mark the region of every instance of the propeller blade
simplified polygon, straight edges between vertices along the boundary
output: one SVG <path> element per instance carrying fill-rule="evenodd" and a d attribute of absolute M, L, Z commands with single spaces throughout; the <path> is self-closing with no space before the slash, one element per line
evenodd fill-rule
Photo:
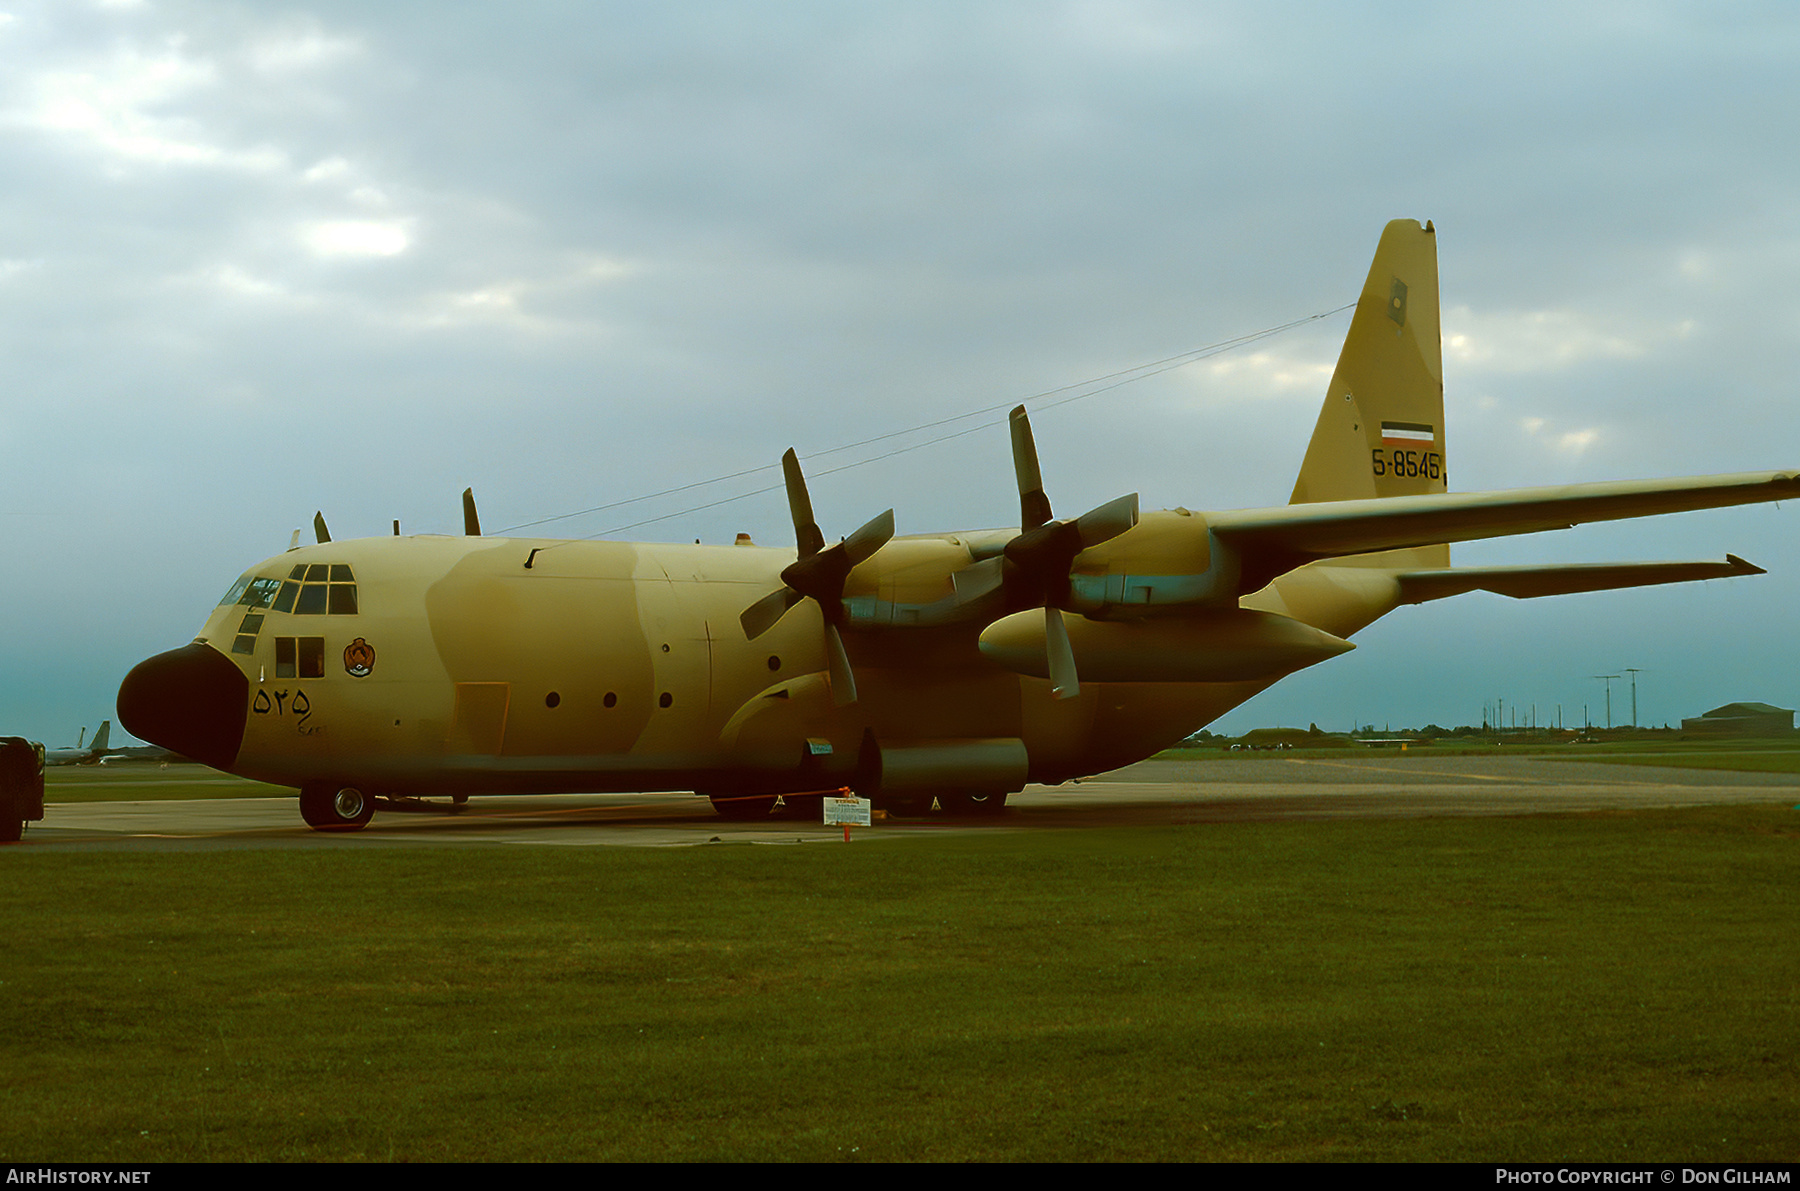
<path fill-rule="evenodd" d="M 1102 543 L 1120 535 L 1137 525 L 1139 520 L 1138 494 L 1133 493 L 1103 504 L 1076 519 L 1074 523 L 1082 549 Z"/>
<path fill-rule="evenodd" d="M 1021 405 L 1013 409 L 1009 417 L 1014 465 L 1021 501 L 1022 530 L 1027 531 L 1037 528 L 1051 519 L 1051 506 L 1043 488 L 1037 451 L 1025 407 Z"/>
<path fill-rule="evenodd" d="M 824 544 L 824 538 L 817 524 L 803 474 L 795 452 L 791 447 L 782 458 L 784 478 L 791 516 L 795 530 L 799 558 L 805 559 L 819 552 Z"/>
<path fill-rule="evenodd" d="M 471 488 L 466 488 L 462 495 L 462 504 L 465 536 L 481 536 L 481 532 L 475 502 Z"/>
<path fill-rule="evenodd" d="M 872 556 L 893 537 L 895 527 L 894 511 L 890 508 L 855 531 L 840 544 L 850 562 L 852 568 Z"/>
<path fill-rule="evenodd" d="M 331 538 L 321 512 L 316 512 L 313 524 L 317 544 L 325 544 L 330 542 Z"/>
<path fill-rule="evenodd" d="M 950 577 L 954 593 L 961 602 L 969 603 L 988 595 L 997 590 L 1003 585 L 1005 575 L 1003 558 L 991 557 L 951 573 Z"/>
<path fill-rule="evenodd" d="M 1061 610 L 1053 606 L 1045 607 L 1045 628 L 1047 663 L 1054 698 L 1060 700 L 1076 697 L 1079 693 L 1079 684 L 1074 656 Z"/>
<path fill-rule="evenodd" d="M 784 586 L 759 600 L 744 611 L 739 617 L 747 640 L 753 640 L 769 630 L 796 604 L 804 597 L 792 588 Z"/>
<path fill-rule="evenodd" d="M 808 597 L 818 602 L 824 621 L 824 642 L 834 702 L 840 707 L 857 701 L 855 681 L 839 627 L 844 622 L 843 591 L 849 572 L 876 553 L 893 537 L 895 526 L 892 508 L 879 515 L 838 543 L 826 549 L 795 450 L 790 448 L 782 457 L 784 481 L 796 537 L 797 559 L 780 573 L 785 586 L 763 598 L 740 614 L 740 622 L 749 640 L 767 631 L 799 601 Z"/>
<path fill-rule="evenodd" d="M 824 631 L 833 700 L 836 706 L 845 706 L 857 702 L 857 692 L 853 674 L 841 636 L 836 626 L 827 620 Z"/>

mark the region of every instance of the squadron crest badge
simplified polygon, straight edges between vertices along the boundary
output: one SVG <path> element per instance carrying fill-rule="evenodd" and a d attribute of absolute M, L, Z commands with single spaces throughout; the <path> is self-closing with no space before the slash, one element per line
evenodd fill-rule
<path fill-rule="evenodd" d="M 366 677 L 372 672 L 375 662 L 375 648 L 366 642 L 364 638 L 357 637 L 345 648 L 343 657 L 346 671 L 353 677 L 360 678 Z"/>

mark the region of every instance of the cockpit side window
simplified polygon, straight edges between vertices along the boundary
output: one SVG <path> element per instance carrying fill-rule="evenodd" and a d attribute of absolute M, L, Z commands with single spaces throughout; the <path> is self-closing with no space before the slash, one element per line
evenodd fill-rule
<path fill-rule="evenodd" d="M 276 678 L 318 678 L 324 676 L 324 639 L 320 637 L 275 637 Z"/>
<path fill-rule="evenodd" d="M 246 574 L 236 582 L 221 602 L 221 606 L 235 605 L 244 609 L 244 614 L 238 626 L 232 645 L 232 653 L 254 655 L 258 638 L 264 619 L 263 609 L 268 608 L 279 590 L 280 580 Z"/>

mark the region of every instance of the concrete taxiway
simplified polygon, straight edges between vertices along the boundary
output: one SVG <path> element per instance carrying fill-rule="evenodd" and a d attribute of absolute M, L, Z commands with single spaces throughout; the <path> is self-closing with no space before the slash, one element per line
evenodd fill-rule
<path fill-rule="evenodd" d="M 1735 803 L 1800 803 L 1800 779 L 1787 775 L 1606 764 L 1541 757 L 1404 756 L 1389 753 L 1328 758 L 1150 760 L 1095 779 L 1053 787 L 1034 786 L 1012 797 L 1004 814 L 992 820 L 951 819 L 938 815 L 853 829 L 853 839 L 867 841 L 917 838 L 949 832 L 1284 820 L 1518 815 Z M 362 832 L 325 836 L 303 826 L 293 797 L 230 797 L 184 800 L 51 802 L 44 822 L 30 825 L 22 848 L 200 850 L 237 847 L 342 847 L 507 844 L 550 846 L 678 846 L 722 842 L 800 843 L 842 840 L 842 829 L 808 821 L 726 822 L 704 800 L 683 792 L 654 794 L 476 798 L 454 815 L 441 802 L 422 812 L 381 811 Z M 137 780 L 145 794 L 156 784 L 233 783 L 194 766 L 191 773 Z"/>

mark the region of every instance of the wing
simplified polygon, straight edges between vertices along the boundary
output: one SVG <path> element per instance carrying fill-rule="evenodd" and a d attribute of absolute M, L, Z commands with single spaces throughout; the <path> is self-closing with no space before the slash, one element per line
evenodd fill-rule
<path fill-rule="evenodd" d="M 1567 528 L 1583 523 L 1780 500 L 1800 496 L 1800 472 L 1763 472 L 1660 480 L 1610 482 L 1477 493 L 1437 494 L 1307 504 L 1208 514 L 1212 534 L 1239 554 L 1244 564 L 1240 591 L 1256 590 L 1271 579 L 1308 562 L 1334 557 Z"/>

